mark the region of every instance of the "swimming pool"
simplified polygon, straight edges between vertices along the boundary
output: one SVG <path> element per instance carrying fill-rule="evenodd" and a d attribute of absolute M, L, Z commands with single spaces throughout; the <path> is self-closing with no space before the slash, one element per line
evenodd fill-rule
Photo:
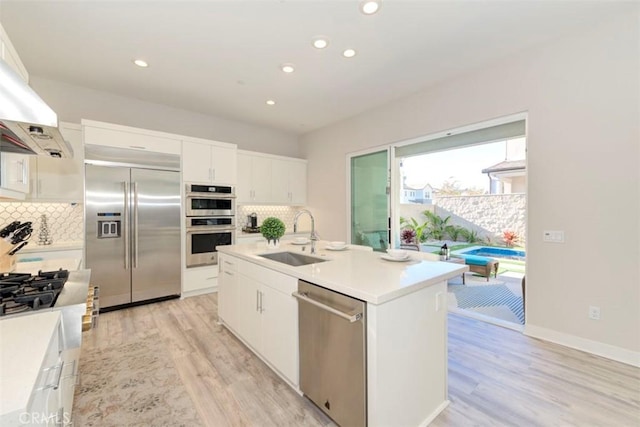
<path fill-rule="evenodd" d="M 487 247 L 474 247 L 458 252 L 459 254 L 468 255 L 473 255 L 509 259 L 522 261 L 526 261 L 525 252 L 512 249 L 505 248 Z"/>

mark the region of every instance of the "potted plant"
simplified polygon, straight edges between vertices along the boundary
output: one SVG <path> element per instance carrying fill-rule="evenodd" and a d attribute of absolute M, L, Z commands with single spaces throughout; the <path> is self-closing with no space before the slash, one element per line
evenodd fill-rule
<path fill-rule="evenodd" d="M 260 227 L 261 234 L 267 239 L 267 246 L 275 248 L 279 246 L 279 239 L 284 235 L 285 231 L 285 226 L 282 220 L 278 218 L 274 217 L 267 217 L 262 223 Z"/>

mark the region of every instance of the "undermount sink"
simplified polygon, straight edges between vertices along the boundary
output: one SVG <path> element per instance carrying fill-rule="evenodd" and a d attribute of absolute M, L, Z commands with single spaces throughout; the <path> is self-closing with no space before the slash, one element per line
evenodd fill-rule
<path fill-rule="evenodd" d="M 268 259 L 286 264 L 292 266 L 302 266 L 310 264 L 323 262 L 327 260 L 298 253 L 290 252 L 278 252 L 276 253 L 270 253 L 259 255 L 260 256 Z"/>

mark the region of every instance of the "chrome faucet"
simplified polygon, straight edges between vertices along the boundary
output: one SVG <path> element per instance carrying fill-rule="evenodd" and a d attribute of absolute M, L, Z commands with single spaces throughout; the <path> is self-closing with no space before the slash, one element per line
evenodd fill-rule
<path fill-rule="evenodd" d="M 295 215 L 294 219 L 294 223 L 293 230 L 294 228 L 294 233 L 297 232 L 297 225 L 299 217 L 304 213 L 308 214 L 311 219 L 311 232 L 310 236 L 311 246 L 311 254 L 315 254 L 315 244 L 318 239 L 317 235 L 315 231 L 315 221 L 313 216 L 311 212 L 306 209 L 302 209 Z"/>

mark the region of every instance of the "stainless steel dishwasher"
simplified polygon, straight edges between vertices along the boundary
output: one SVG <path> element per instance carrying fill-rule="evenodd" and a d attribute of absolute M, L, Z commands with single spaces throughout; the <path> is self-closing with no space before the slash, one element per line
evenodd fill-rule
<path fill-rule="evenodd" d="M 343 427 L 366 426 L 367 420 L 366 347 L 366 306 L 365 302 L 304 281 L 299 279 L 297 292 L 292 293 L 299 301 L 300 388 L 305 395 L 338 424 Z"/>

